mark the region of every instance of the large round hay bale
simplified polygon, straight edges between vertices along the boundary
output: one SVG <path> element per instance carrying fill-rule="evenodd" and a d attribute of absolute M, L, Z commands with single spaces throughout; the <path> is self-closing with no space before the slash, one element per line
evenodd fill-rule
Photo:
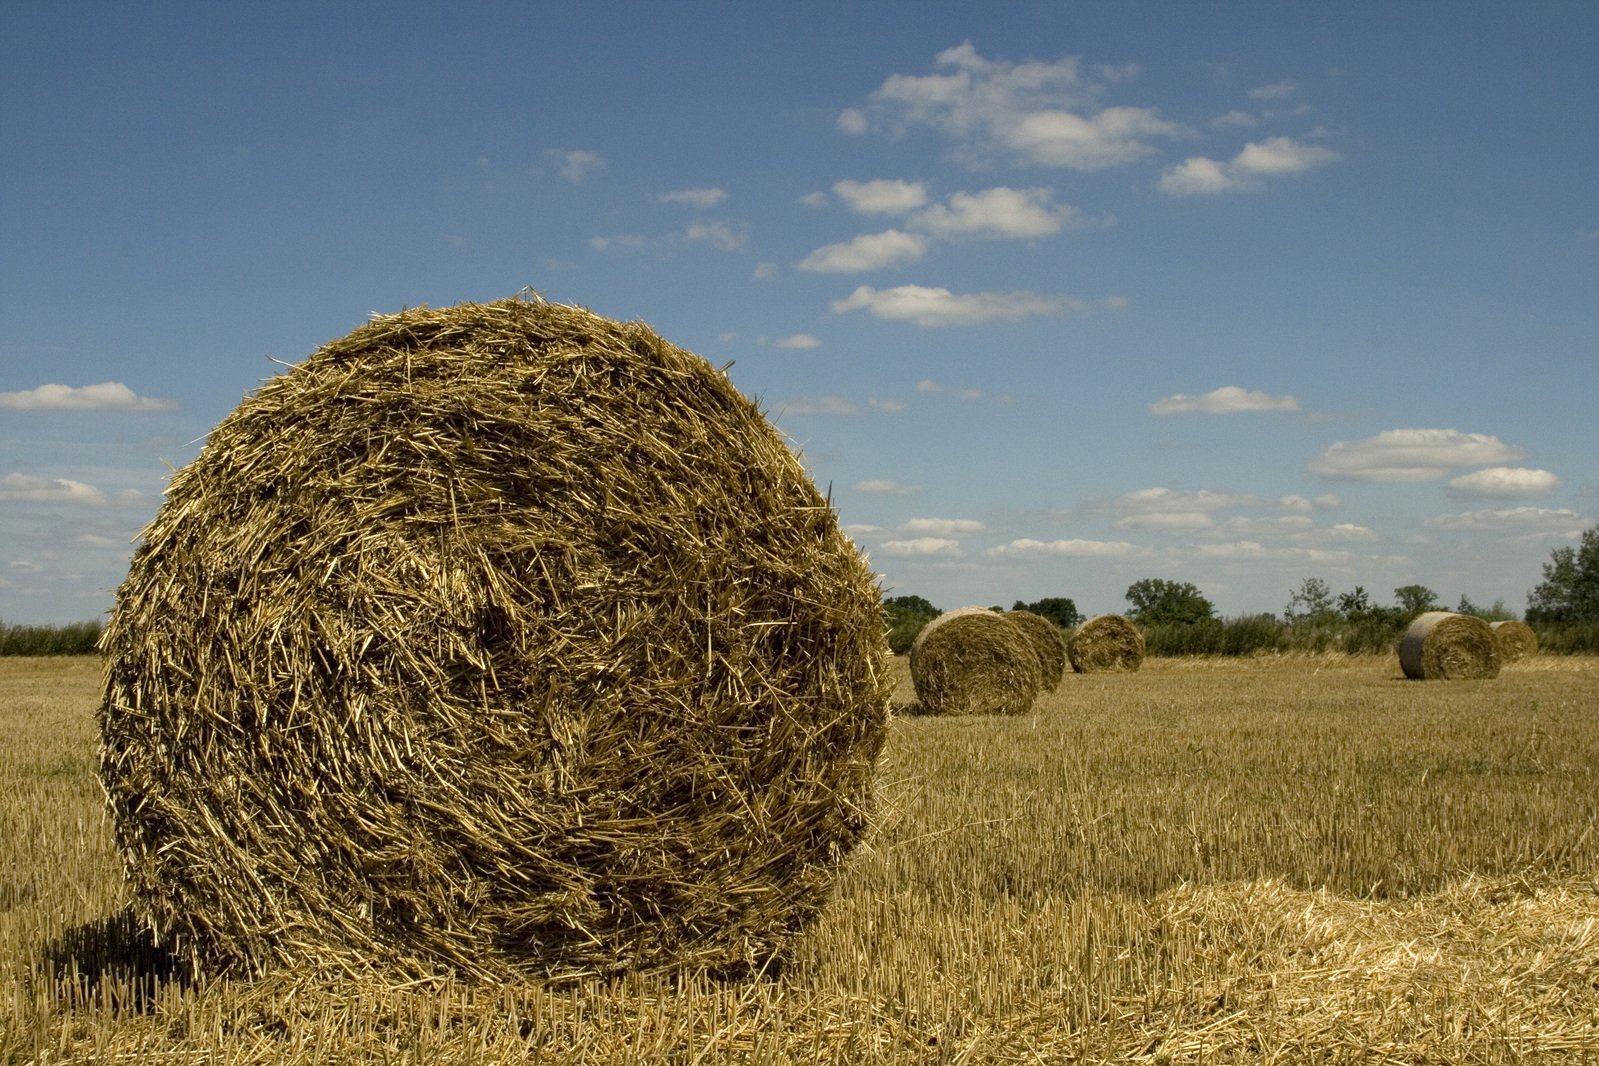
<path fill-rule="evenodd" d="M 1080 673 L 1107 672 L 1135 672 L 1141 668 L 1145 655 L 1145 644 L 1141 630 L 1126 617 L 1115 614 L 1101 614 L 1088 619 L 1078 626 L 1067 641 L 1068 657 L 1074 671 Z"/>
<path fill-rule="evenodd" d="M 1479 679 L 1496 677 L 1500 669 L 1501 661 L 1493 630 L 1485 620 L 1475 616 L 1445 611 L 1431 611 L 1419 615 L 1412 621 L 1400 641 L 1399 656 L 1404 676 L 1413 679 Z"/>
<path fill-rule="evenodd" d="M 1019 626 L 1031 642 L 1039 659 L 1041 671 L 1041 689 L 1051 691 L 1058 687 L 1063 677 L 1067 661 L 1066 641 L 1059 627 L 1043 616 L 1026 610 L 1012 610 L 1000 616 L 1015 625 Z"/>
<path fill-rule="evenodd" d="M 1517 620 L 1502 620 L 1489 623 L 1496 640 L 1502 664 L 1507 664 L 1536 654 L 1538 650 L 1538 638 L 1536 632 L 1525 622 Z"/>
<path fill-rule="evenodd" d="M 104 638 L 107 672 L 100 718 L 103 781 L 137 907 L 161 940 L 208 969 L 343 964 L 495 977 L 521 972 L 572 975 L 695 964 L 733 968 L 766 961 L 823 906 L 840 864 L 866 830 L 891 689 L 877 580 L 780 436 L 723 373 L 642 326 L 530 298 L 379 316 L 262 387 L 215 428 L 199 458 L 173 478 L 164 504 L 136 552 Z"/>
<path fill-rule="evenodd" d="M 1040 688 L 1040 662 L 1030 639 L 1002 615 L 982 608 L 962 608 L 941 615 L 924 627 L 910 653 L 910 671 L 917 696 L 926 713 L 954 715 L 997 714 L 1023 714 L 1030 710 Z"/>

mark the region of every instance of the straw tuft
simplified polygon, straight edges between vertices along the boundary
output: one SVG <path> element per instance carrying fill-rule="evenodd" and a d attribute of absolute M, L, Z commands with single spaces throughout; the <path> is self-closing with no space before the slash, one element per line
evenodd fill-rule
<path fill-rule="evenodd" d="M 1444 611 L 1434 611 L 1421 614 L 1413 620 L 1400 641 L 1399 656 L 1402 670 L 1406 678 L 1451 680 L 1493 678 L 1500 672 L 1501 660 L 1493 630 L 1487 622 L 1479 617 Z"/>
<path fill-rule="evenodd" d="M 1508 664 L 1535 655 L 1538 650 L 1538 638 L 1536 632 L 1527 623 L 1517 620 L 1494 621 L 1490 625 L 1495 637 L 1502 664 Z"/>
<path fill-rule="evenodd" d="M 910 671 L 917 696 L 926 713 L 954 715 L 1023 714 L 1030 710 L 1040 688 L 1040 663 L 1032 643 L 1020 627 L 1012 624 L 1002 615 L 983 608 L 966 607 L 950 611 L 932 620 L 922 629 L 910 653 Z"/>
<path fill-rule="evenodd" d="M 1086 620 L 1076 628 L 1067 642 L 1068 656 L 1073 669 L 1077 673 L 1112 672 L 1136 672 L 1141 668 L 1145 655 L 1145 644 L 1141 630 L 1126 617 L 1115 614 L 1102 614 Z"/>
<path fill-rule="evenodd" d="M 1041 670 L 1041 690 L 1052 691 L 1058 687 L 1063 677 L 1067 661 L 1066 641 L 1059 627 L 1047 618 L 1033 612 L 1022 610 L 1012 610 L 1001 615 L 1008 621 L 1021 628 L 1032 644 L 1039 659 Z"/>
<path fill-rule="evenodd" d="M 516 973 L 581 975 L 695 964 L 732 968 L 763 964 L 821 909 L 841 864 L 867 827 L 890 690 L 877 580 L 782 439 L 721 372 L 649 330 L 532 297 L 379 316 L 263 386 L 215 428 L 198 460 L 178 473 L 134 557 L 103 640 L 107 671 L 100 715 L 102 776 L 137 910 L 159 938 L 207 970 L 324 964 L 499 978 Z"/>

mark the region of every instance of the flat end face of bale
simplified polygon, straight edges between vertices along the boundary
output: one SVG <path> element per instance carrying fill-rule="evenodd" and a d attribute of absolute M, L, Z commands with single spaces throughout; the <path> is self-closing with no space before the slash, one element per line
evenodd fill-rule
<path fill-rule="evenodd" d="M 1053 691 L 1058 687 L 1064 675 L 1067 659 L 1066 641 L 1059 627 L 1043 616 L 1024 610 L 1004 612 L 1001 617 L 1021 628 L 1032 644 L 1040 662 L 1041 678 L 1040 682 L 1042 690 Z"/>
<path fill-rule="evenodd" d="M 261 970 L 328 960 L 494 976 L 760 964 L 818 913 L 845 858 L 867 829 L 891 689 L 877 580 L 782 439 L 721 372 L 636 323 L 619 323 L 580 309 L 520 299 L 383 316 L 326 346 L 248 398 L 214 430 L 196 462 L 178 473 L 133 559 L 105 634 L 106 678 L 100 718 L 103 781 L 137 906 L 160 938 L 209 969 Z"/>
<path fill-rule="evenodd" d="M 1032 643 L 1020 629 L 995 612 L 983 610 L 968 612 L 950 612 L 927 624 L 913 649 L 909 666 L 918 699 L 928 713 L 953 715 L 1022 714 L 1029 712 L 1040 688 L 1040 664 Z"/>
<path fill-rule="evenodd" d="M 1421 680 L 1455 680 L 1488 679 L 1498 676 L 1501 665 L 1499 649 L 1492 629 L 1486 621 L 1475 616 L 1443 611 L 1425 612 L 1413 620 L 1400 641 L 1399 654 L 1402 671 L 1407 678 Z"/>
<path fill-rule="evenodd" d="M 1145 655 L 1145 645 L 1142 633 L 1132 621 L 1121 615 L 1103 614 L 1089 619 L 1080 624 L 1067 641 L 1068 657 L 1074 671 L 1080 673 L 1109 672 L 1135 672 L 1141 668 Z"/>
<path fill-rule="evenodd" d="M 1538 654 L 1538 638 L 1535 630 L 1524 622 L 1516 620 L 1502 620 L 1491 623 L 1502 663 L 1507 664 Z"/>

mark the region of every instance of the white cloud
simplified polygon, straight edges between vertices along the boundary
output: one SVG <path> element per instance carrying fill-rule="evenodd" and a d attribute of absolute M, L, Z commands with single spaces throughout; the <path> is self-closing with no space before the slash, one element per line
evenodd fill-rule
<path fill-rule="evenodd" d="M 573 184 L 581 183 L 592 171 L 605 168 L 606 162 L 599 152 L 588 150 L 571 150 L 551 149 L 546 152 L 546 157 L 556 162 L 563 177 Z"/>
<path fill-rule="evenodd" d="M 589 244 L 597 251 L 603 252 L 613 248 L 635 250 L 642 248 L 646 242 L 641 236 L 624 234 L 612 236 L 597 236 L 590 238 Z"/>
<path fill-rule="evenodd" d="M 1325 147 L 1306 144 L 1281 136 L 1247 144 L 1229 163 L 1202 157 L 1192 157 L 1166 168 L 1158 182 L 1159 191 L 1175 196 L 1212 195 L 1227 192 L 1252 191 L 1262 187 L 1262 179 L 1298 174 L 1340 159 L 1339 154 Z"/>
<path fill-rule="evenodd" d="M 1182 128 L 1144 107 L 1102 107 L 1100 99 L 1108 84 L 1131 78 L 1136 68 L 1095 68 L 1085 73 L 1077 57 L 1018 63 L 983 58 L 969 42 L 937 55 L 933 75 L 891 75 L 872 96 L 867 109 L 850 109 L 839 123 L 846 132 L 859 133 L 876 126 L 894 134 L 916 126 L 930 127 L 951 139 L 956 159 L 975 169 L 986 169 L 1005 156 L 1021 163 L 1093 171 L 1136 160 L 1154 152 L 1148 140 L 1181 132 Z"/>
<path fill-rule="evenodd" d="M 890 414 L 902 413 L 908 407 L 903 401 L 891 399 L 882 399 L 872 398 L 868 402 L 872 408 Z"/>
<path fill-rule="evenodd" d="M 958 540 L 944 537 L 919 537 L 914 539 L 884 541 L 878 547 L 883 554 L 897 556 L 960 556 L 960 545 Z"/>
<path fill-rule="evenodd" d="M 1511 498 L 1547 496 L 1561 485 L 1561 479 L 1551 472 L 1539 469 L 1492 467 L 1454 478 L 1448 484 L 1449 491 L 1455 495 L 1496 498 Z"/>
<path fill-rule="evenodd" d="M 1254 100 L 1276 100 L 1293 94 L 1298 88 L 1297 82 L 1286 79 L 1278 82 L 1253 88 L 1248 91 L 1247 95 Z"/>
<path fill-rule="evenodd" d="M 125 538 L 121 540 L 92 533 L 83 533 L 74 538 L 74 543 L 80 547 L 91 548 L 130 548 L 131 540 Z"/>
<path fill-rule="evenodd" d="M 31 390 L 0 392 L 0 409 L 25 410 L 120 410 L 143 411 L 168 410 L 177 406 L 174 401 L 140 396 L 121 382 L 105 382 L 93 385 L 74 387 L 58 384 L 45 384 Z"/>
<path fill-rule="evenodd" d="M 921 492 L 920 486 L 908 485 L 885 479 L 869 479 L 857 483 L 852 487 L 857 491 L 868 494 L 883 495 L 911 495 Z"/>
<path fill-rule="evenodd" d="M 861 214 L 905 214 L 925 205 L 927 201 L 926 184 L 901 180 L 879 179 L 863 182 L 846 179 L 834 183 L 833 191 L 851 210 Z"/>
<path fill-rule="evenodd" d="M 1054 203 L 1052 190 L 1042 188 L 1021 189 L 995 187 L 976 193 L 959 192 L 951 196 L 947 204 L 935 204 L 915 214 L 912 225 L 940 237 L 1036 238 L 1054 234 L 1069 226 L 1080 224 L 1080 213 L 1073 207 Z"/>
<path fill-rule="evenodd" d="M 756 279 L 765 280 L 778 276 L 780 269 L 777 264 L 763 261 L 755 266 L 753 271 L 753 275 Z"/>
<path fill-rule="evenodd" d="M 914 518 L 899 526 L 898 532 L 903 535 L 944 536 L 968 535 L 986 532 L 986 527 L 981 521 L 963 519 Z"/>
<path fill-rule="evenodd" d="M 1580 536 L 1582 529 L 1592 521 L 1568 509 L 1552 509 L 1524 506 L 1514 508 L 1439 515 L 1428 524 L 1441 529 L 1473 531 L 1482 530 L 1535 535 L 1557 535 L 1572 539 Z"/>
<path fill-rule="evenodd" d="M 723 251 L 736 251 L 743 247 L 747 239 L 747 234 L 721 221 L 705 221 L 692 223 L 685 232 L 689 240 L 704 241 Z"/>
<path fill-rule="evenodd" d="M 108 500 L 106 493 L 93 485 L 69 479 L 50 479 L 19 473 L 12 473 L 0 478 L 0 499 L 25 502 L 98 506 L 106 504 Z"/>
<path fill-rule="evenodd" d="M 1209 529 L 1214 525 L 1214 520 L 1209 513 L 1201 511 L 1158 511 L 1132 514 L 1119 519 L 1114 525 L 1119 529 L 1139 529 L 1173 531 Z"/>
<path fill-rule="evenodd" d="M 850 108 L 840 112 L 837 121 L 838 128 L 843 132 L 852 135 L 858 135 L 866 133 L 870 127 L 867 117 L 860 109 Z"/>
<path fill-rule="evenodd" d="M 944 391 L 946 387 L 941 383 L 928 379 L 923 379 L 916 384 L 915 388 L 917 392 L 926 393 L 940 393 Z"/>
<path fill-rule="evenodd" d="M 1153 487 L 1124 494 L 1113 502 L 1114 509 L 1122 513 L 1169 513 L 1210 512 L 1233 507 L 1258 505 L 1261 501 L 1253 495 L 1202 490 L 1178 490 L 1162 487 Z"/>
<path fill-rule="evenodd" d="M 836 313 L 865 309 L 880 319 L 910 322 L 928 328 L 975 324 L 995 320 L 1017 320 L 1031 316 L 1055 314 L 1067 306 L 1067 302 L 1058 297 L 1040 295 L 1028 292 L 953 294 L 949 289 L 907 285 L 884 290 L 861 285 L 847 298 L 832 301 L 831 309 Z"/>
<path fill-rule="evenodd" d="M 806 333 L 800 333 L 777 339 L 771 342 L 772 346 L 782 349 L 809 350 L 819 348 L 822 343 L 815 337 Z"/>
<path fill-rule="evenodd" d="M 1260 391 L 1248 390 L 1235 386 L 1223 386 L 1203 395 L 1176 394 L 1150 404 L 1149 408 L 1156 416 L 1190 412 L 1225 414 L 1244 412 L 1299 411 L 1299 401 L 1291 395 L 1273 396 Z"/>
<path fill-rule="evenodd" d="M 1378 536 L 1374 531 L 1367 527 L 1352 523 L 1338 523 L 1326 529 L 1327 535 L 1333 539 L 1368 542 L 1377 540 Z"/>
<path fill-rule="evenodd" d="M 1074 539 L 1059 539 L 1051 541 L 1044 541 L 1028 538 L 1021 538 L 987 550 L 984 555 L 995 558 L 1010 556 L 1055 556 L 1109 558 L 1130 556 L 1143 553 L 1141 548 L 1127 542 Z"/>
<path fill-rule="evenodd" d="M 699 208 L 713 207 L 726 199 L 728 194 L 723 189 L 716 187 L 693 187 L 660 194 L 656 197 L 657 202 L 668 204 L 682 204 Z"/>
<path fill-rule="evenodd" d="M 1328 447 L 1309 464 L 1309 472 L 1325 477 L 1382 482 L 1415 482 L 1442 478 L 1453 468 L 1501 463 L 1523 458 L 1523 450 L 1488 435 L 1463 433 L 1450 429 L 1395 429 L 1355 442 L 1339 441 Z"/>
<path fill-rule="evenodd" d="M 919 236 L 891 229 L 882 233 L 857 236 L 848 242 L 827 245 L 813 251 L 798 264 L 799 269 L 812 272 L 849 273 L 873 270 L 918 260 L 926 252 L 927 240 Z"/>
<path fill-rule="evenodd" d="M 780 411 L 781 415 L 853 415 L 859 412 L 857 405 L 839 396 L 829 395 L 816 397 L 801 398 L 789 401 L 781 406 Z"/>
<path fill-rule="evenodd" d="M 1212 119 L 1213 125 L 1221 127 L 1253 127 L 1259 125 L 1259 119 L 1251 113 L 1234 109 Z"/>

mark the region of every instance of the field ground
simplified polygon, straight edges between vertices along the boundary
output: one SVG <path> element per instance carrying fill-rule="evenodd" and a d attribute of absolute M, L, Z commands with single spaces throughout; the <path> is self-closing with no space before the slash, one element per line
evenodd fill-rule
<path fill-rule="evenodd" d="M 1599 658 L 1546 656 L 1511 665 L 1494 681 L 1404 682 L 1393 657 L 1150 660 L 1139 674 L 1071 676 L 1023 718 L 897 718 L 884 758 L 882 826 L 779 975 L 730 984 L 695 975 L 544 986 L 481 987 L 450 980 L 400 986 L 378 978 L 287 973 L 257 981 L 178 981 L 120 917 L 124 901 L 94 771 L 98 667 L 93 659 L 0 660 L 0 1063 L 860 1063 L 1271 1062 L 1474 1063 L 1599 1062 Z M 898 702 L 912 699 L 902 659 Z"/>

